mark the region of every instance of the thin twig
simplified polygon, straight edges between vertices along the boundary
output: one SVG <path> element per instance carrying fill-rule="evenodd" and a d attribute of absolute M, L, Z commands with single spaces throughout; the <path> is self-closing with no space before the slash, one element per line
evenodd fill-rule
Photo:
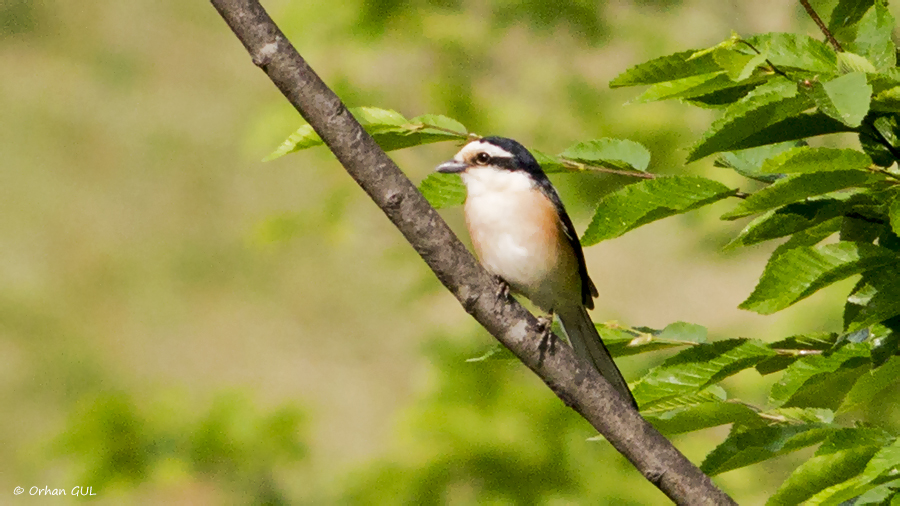
<path fill-rule="evenodd" d="M 415 123 L 410 125 L 417 131 L 428 130 L 435 130 L 450 134 L 461 139 L 466 139 L 470 138 L 472 134 L 459 132 L 455 130 L 425 123 Z"/>
<path fill-rule="evenodd" d="M 812 7 L 808 0 L 800 0 L 801 5 L 804 7 L 808 14 L 818 26 L 834 49 L 838 52 L 843 52 L 844 50 L 825 24 Z"/>
<path fill-rule="evenodd" d="M 602 166 L 585 164 L 564 158 L 560 157 L 559 159 L 564 167 L 578 171 L 591 171 L 614 174 L 645 179 L 654 179 L 658 177 L 657 175 L 651 173 L 618 169 Z"/>

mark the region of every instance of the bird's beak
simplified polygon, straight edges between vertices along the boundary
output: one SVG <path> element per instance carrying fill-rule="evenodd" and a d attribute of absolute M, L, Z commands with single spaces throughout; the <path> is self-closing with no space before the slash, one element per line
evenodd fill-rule
<path fill-rule="evenodd" d="M 443 163 L 435 168 L 436 172 L 445 173 L 459 173 L 464 171 L 467 167 L 466 163 L 457 162 L 451 159 L 450 161 Z"/>

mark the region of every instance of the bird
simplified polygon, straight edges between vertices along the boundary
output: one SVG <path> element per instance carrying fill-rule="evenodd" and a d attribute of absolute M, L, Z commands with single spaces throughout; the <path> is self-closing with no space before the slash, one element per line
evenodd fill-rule
<path fill-rule="evenodd" d="M 558 318 L 576 355 L 587 361 L 609 382 L 622 398 L 637 409 L 638 405 L 624 378 L 603 342 L 587 311 L 594 308 L 594 300 L 599 294 L 588 273 L 582 248 L 573 224 L 558 194 L 537 160 L 523 145 L 509 138 L 490 136 L 469 140 L 452 159 L 439 165 L 435 170 L 440 173 L 459 174 L 466 188 L 464 215 L 473 248 L 486 270 L 506 284 L 513 292 L 523 295 L 540 309 Z"/>

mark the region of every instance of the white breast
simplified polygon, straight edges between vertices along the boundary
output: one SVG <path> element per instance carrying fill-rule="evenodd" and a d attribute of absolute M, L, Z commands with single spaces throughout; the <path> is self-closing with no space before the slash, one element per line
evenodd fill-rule
<path fill-rule="evenodd" d="M 556 299 L 562 294 L 575 294 L 580 298 L 580 280 L 574 253 L 563 234 L 555 205 L 533 184 L 530 177 L 523 172 L 483 167 L 472 167 L 462 174 L 468 193 L 465 207 L 466 219 L 473 245 L 482 262 L 489 271 L 505 280 L 516 291 L 523 294 L 544 310 L 551 310 L 561 302 Z"/>

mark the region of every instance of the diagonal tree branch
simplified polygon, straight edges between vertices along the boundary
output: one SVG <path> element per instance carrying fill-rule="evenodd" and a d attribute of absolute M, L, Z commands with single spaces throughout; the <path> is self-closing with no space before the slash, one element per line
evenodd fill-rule
<path fill-rule="evenodd" d="M 478 263 L 414 186 L 357 122 L 336 95 L 327 87 L 288 41 L 256 0 L 210 0 L 247 49 L 254 63 L 261 68 L 315 130 L 349 173 L 378 205 L 467 311 L 550 387 L 562 401 L 584 417 L 651 482 L 678 504 L 736 504 L 614 391 L 612 387 L 591 367 L 577 359 L 567 346 L 557 346 L 551 354 L 542 351 L 538 321 L 517 302 L 497 297 L 498 284 Z"/>

